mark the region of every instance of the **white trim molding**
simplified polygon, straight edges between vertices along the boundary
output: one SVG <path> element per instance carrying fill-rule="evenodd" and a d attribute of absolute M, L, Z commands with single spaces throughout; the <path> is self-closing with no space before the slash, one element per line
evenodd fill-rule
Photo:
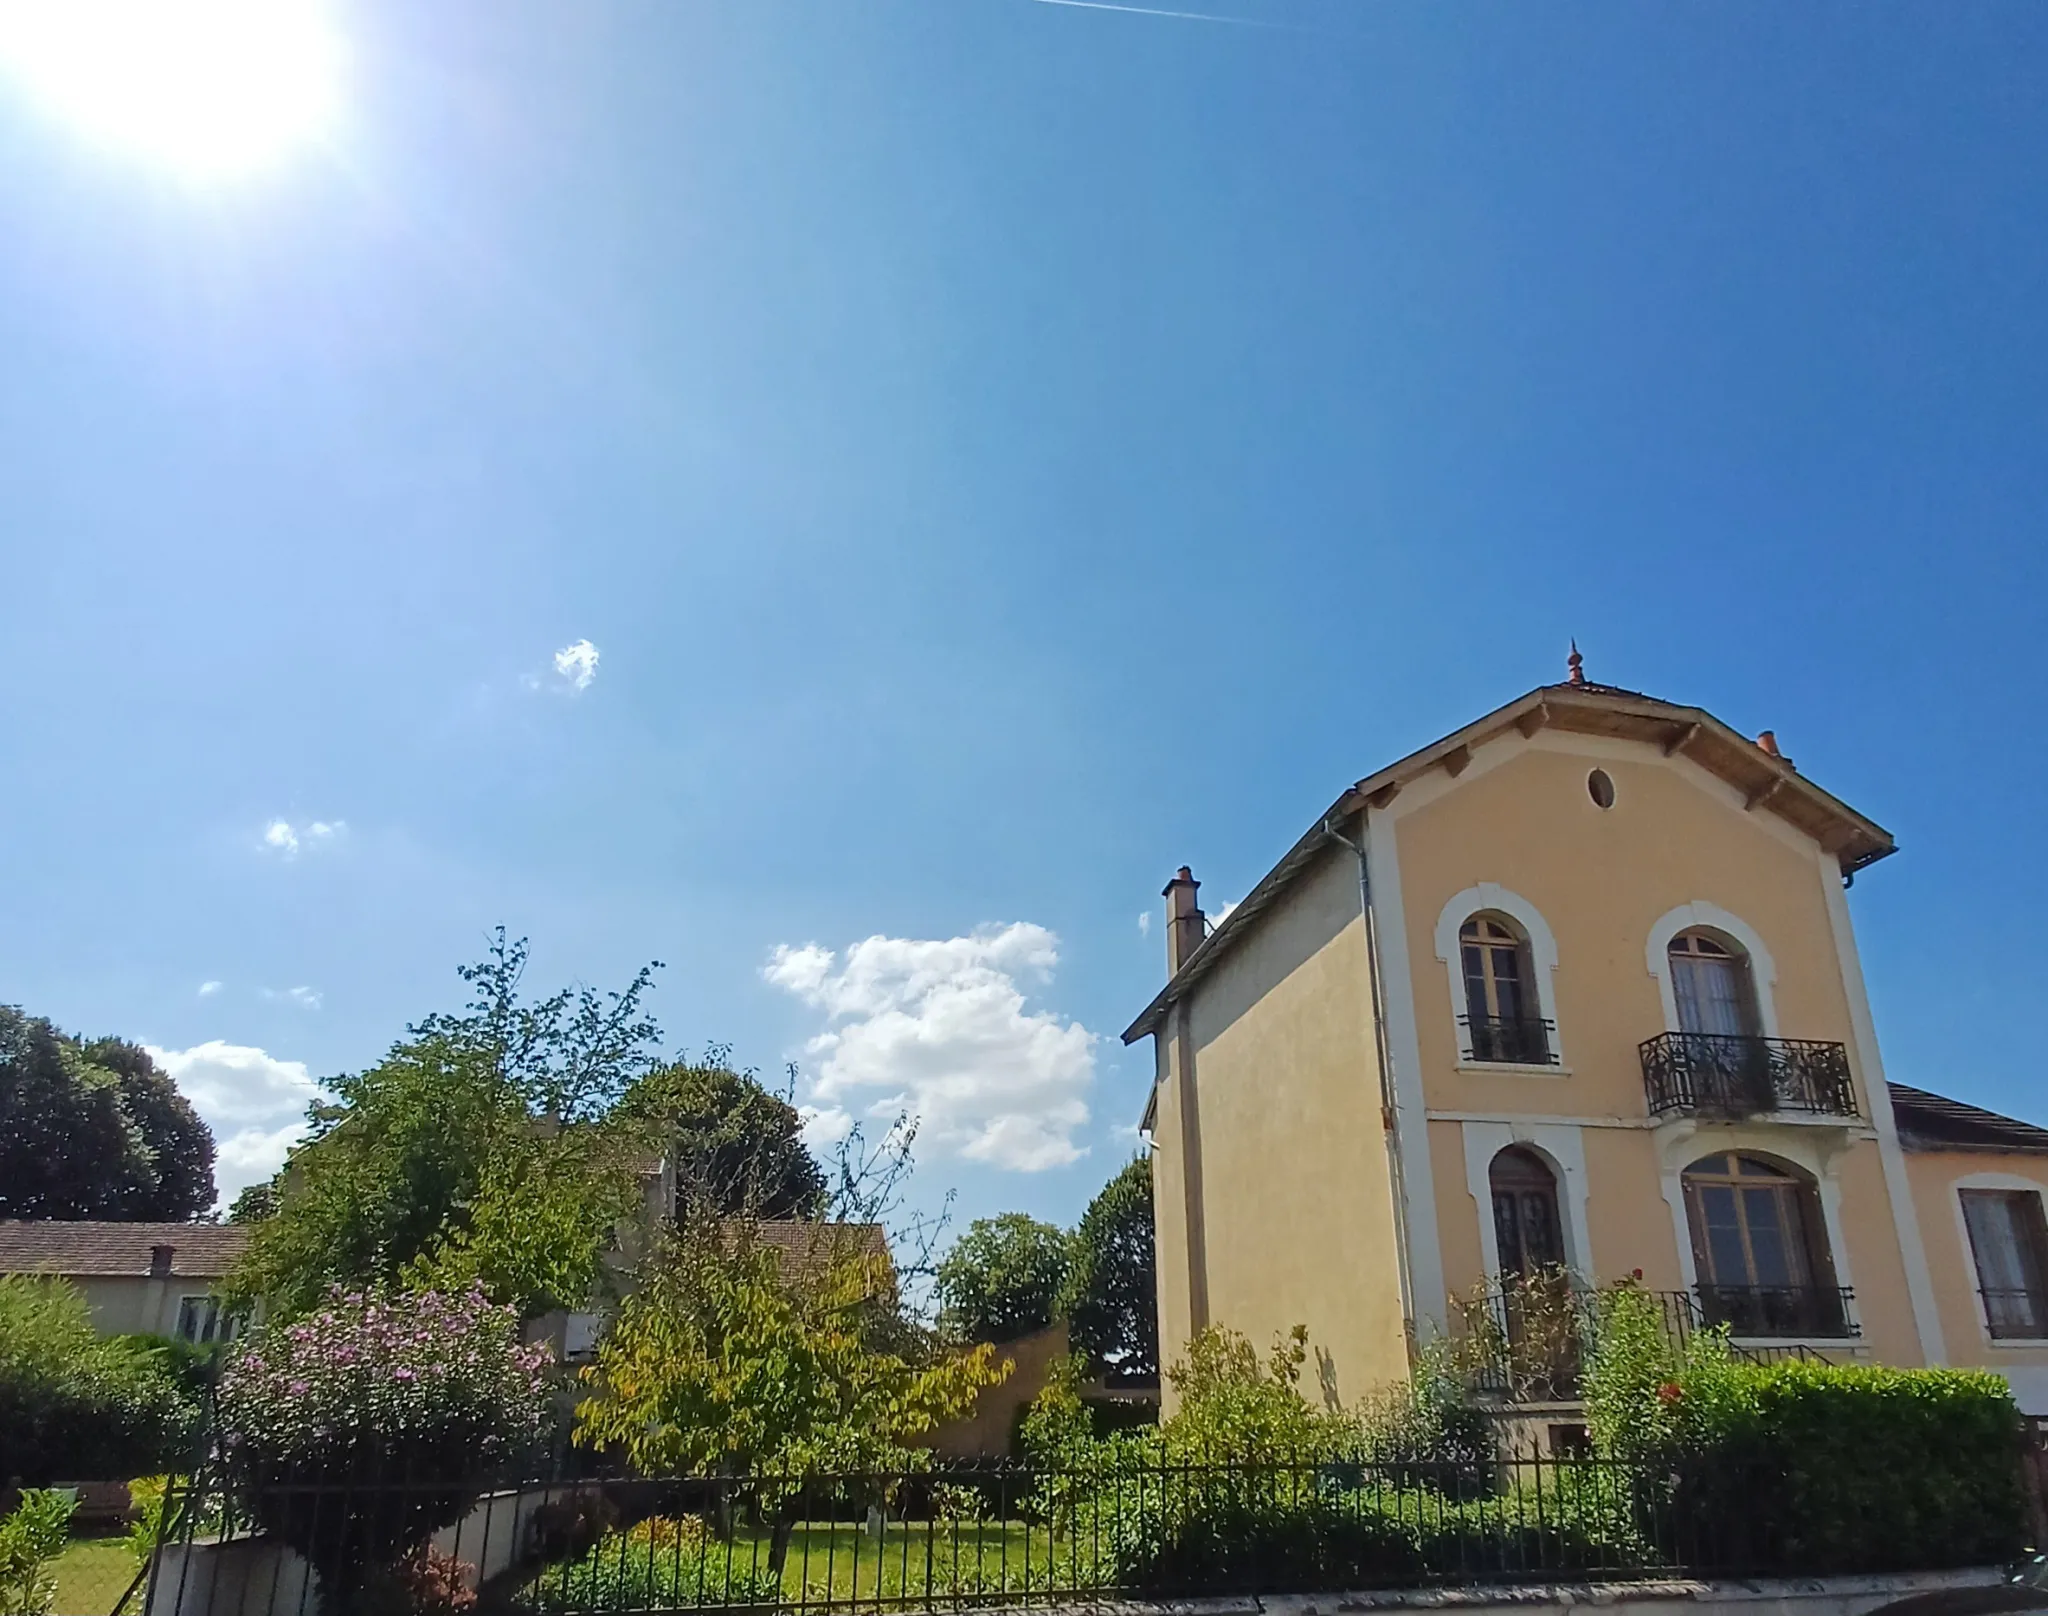
<path fill-rule="evenodd" d="M 1977 1189 L 2032 1193 L 2048 1207 L 2048 1197 L 2041 1182 L 2014 1174 L 1988 1171 L 1965 1174 L 1949 1183 L 1948 1193 L 1971 1293 L 1976 1303 L 1976 1314 L 1983 1343 L 1994 1349 L 2039 1348 L 2048 1343 L 2048 1338 L 1993 1337 L 1990 1327 L 1989 1313 L 1981 1289 L 1975 1251 L 1969 1232 L 1961 1195 L 1964 1190 Z"/>
<path fill-rule="evenodd" d="M 1540 911 L 1529 901 L 1497 883 L 1479 883 L 1452 896 L 1440 913 L 1435 930 L 1435 953 L 1446 966 L 1454 1036 L 1460 1018 L 1467 1013 L 1459 933 L 1465 922 L 1483 911 L 1505 914 L 1521 929 L 1528 943 L 1539 1016 L 1551 1024 L 1550 1046 L 1557 1066 L 1541 1069 L 1544 1075 L 1561 1075 L 1565 1062 L 1553 979 L 1560 960 L 1554 936 Z M 1459 1060 L 1460 1070 L 1477 1066 L 1489 1070 L 1528 1070 L 1508 1064 Z"/>
<path fill-rule="evenodd" d="M 1448 1332 L 1449 1304 L 1444 1277 L 1413 984 L 1394 821 L 1384 809 L 1367 808 L 1364 841 L 1379 957 L 1388 1051 L 1393 1069 L 1394 1125 L 1400 1156 L 1403 1198 L 1402 1215 L 1418 1346 Z"/>
<path fill-rule="evenodd" d="M 1501 1278 L 1497 1236 L 1493 1220 L 1490 1170 L 1499 1152 L 1517 1144 L 1531 1148 L 1542 1157 L 1557 1179 L 1566 1267 L 1585 1278 L 1595 1275 L 1588 1216 L 1588 1178 L 1581 1134 L 1577 1125 L 1536 1123 L 1519 1120 L 1504 1123 L 1466 1122 L 1462 1126 L 1467 1182 L 1478 1216 L 1483 1263 L 1489 1279 Z"/>
<path fill-rule="evenodd" d="M 1733 939 L 1747 955 L 1763 1037 L 1780 1037 L 1773 995 L 1776 974 L 1775 961 L 1760 935 L 1741 918 L 1703 899 L 1673 908 L 1654 923 L 1646 940 L 1645 958 L 1648 971 L 1657 982 L 1667 1031 L 1681 1031 L 1668 954 L 1670 943 L 1679 933 L 1699 926 L 1721 932 Z"/>

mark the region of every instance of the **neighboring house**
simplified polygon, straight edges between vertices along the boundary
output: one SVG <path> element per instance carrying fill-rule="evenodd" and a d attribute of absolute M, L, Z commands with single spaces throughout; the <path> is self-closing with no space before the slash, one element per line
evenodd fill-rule
<path fill-rule="evenodd" d="M 1170 1363 L 1203 1325 L 1223 1323 L 1263 1340 L 1299 1322 L 1310 1328 L 1323 1395 L 1348 1399 L 1406 1374 L 1414 1344 L 1451 1329 L 1463 1299 L 1558 1263 L 1594 1283 L 1639 1273 L 1680 1323 L 1724 1323 L 1750 1351 L 1810 1351 L 1841 1361 L 1986 1365 L 2005 1373 L 2028 1410 L 2048 1413 L 2048 1132 L 1885 1081 L 1844 890 L 1857 872 L 1896 850 L 1887 831 L 1801 775 L 1767 732 L 1752 742 L 1703 710 L 1583 681 L 1575 653 L 1569 682 L 1538 689 L 1350 787 L 1211 933 L 1186 868 L 1166 887 L 1169 982 L 1124 1036 L 1155 1039 L 1155 1087 L 1143 1124 L 1153 1140 L 1162 1354 Z"/>
<path fill-rule="evenodd" d="M 238 1224 L 0 1220 L 0 1274 L 25 1274 L 66 1279 L 83 1293 L 101 1334 L 147 1333 L 198 1343 L 226 1339 L 234 1333 L 235 1319 L 222 1311 L 214 1292 L 247 1243 L 249 1227 Z"/>

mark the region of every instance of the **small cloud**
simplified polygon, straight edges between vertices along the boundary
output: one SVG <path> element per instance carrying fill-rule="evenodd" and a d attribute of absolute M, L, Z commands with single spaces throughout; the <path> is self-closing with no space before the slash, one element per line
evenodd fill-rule
<path fill-rule="evenodd" d="M 1212 931 L 1221 926 L 1239 905 L 1237 901 L 1224 902 L 1215 914 L 1210 918 L 1209 929 Z"/>
<path fill-rule="evenodd" d="M 347 834 L 347 824 L 344 820 L 312 821 L 296 827 L 289 821 L 279 818 L 267 823 L 261 838 L 261 845 L 287 859 L 296 858 L 302 850 L 314 850 L 335 845 Z"/>
<path fill-rule="evenodd" d="M 1148 911 L 1141 911 L 1137 918 L 1137 927 L 1141 936 L 1149 936 L 1152 923 L 1152 914 Z"/>
<path fill-rule="evenodd" d="M 262 997 L 268 1001 L 289 1003 L 299 1008 L 316 1011 L 321 1008 L 324 996 L 321 991 L 306 985 L 299 985 L 283 990 L 266 988 L 261 991 Z"/>
<path fill-rule="evenodd" d="M 199 985 L 198 996 L 203 998 L 213 996 L 222 991 L 224 984 L 218 980 L 208 980 Z"/>
<path fill-rule="evenodd" d="M 553 658 L 554 671 L 573 691 L 580 692 L 589 688 L 597 676 L 600 652 L 589 639 L 580 639 L 556 651 Z"/>

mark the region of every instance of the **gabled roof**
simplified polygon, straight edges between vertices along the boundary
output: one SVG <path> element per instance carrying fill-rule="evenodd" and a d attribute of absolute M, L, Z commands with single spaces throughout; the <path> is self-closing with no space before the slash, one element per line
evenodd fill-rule
<path fill-rule="evenodd" d="M 1888 1084 L 1902 1148 L 1914 1151 L 1979 1151 L 2048 1154 L 2048 1130 L 1992 1111 L 1900 1083 Z"/>
<path fill-rule="evenodd" d="M 1773 813 L 1818 842 L 1849 875 L 1897 850 L 1891 834 L 1798 773 L 1788 761 L 1744 736 L 1703 709 L 1671 703 L 1637 692 L 1585 682 L 1542 686 L 1350 786 L 1197 949 L 1122 1036 L 1126 1045 L 1154 1032 L 1168 1008 L 1205 975 L 1330 844 L 1329 830 L 1370 807 L 1386 807 L 1407 783 L 1438 767 L 1461 774 L 1473 750 L 1511 730 L 1528 737 L 1545 728 L 1641 741 L 1684 756 L 1742 792 L 1749 808 Z"/>
<path fill-rule="evenodd" d="M 151 1277 L 154 1247 L 170 1247 L 169 1277 L 209 1281 L 223 1277 L 247 1245 L 251 1227 L 240 1224 L 40 1220 L 32 1221 L 0 1220 L 0 1273 L 41 1274 L 62 1277 Z"/>

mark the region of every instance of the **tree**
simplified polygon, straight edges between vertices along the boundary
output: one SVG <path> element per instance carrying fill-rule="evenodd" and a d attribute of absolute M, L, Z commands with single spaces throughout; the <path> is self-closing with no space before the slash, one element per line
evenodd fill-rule
<path fill-rule="evenodd" d="M 317 1306 L 331 1287 L 481 1280 L 492 1298 L 531 1314 L 585 1303 L 602 1278 L 601 1249 L 623 1205 L 624 1158 L 603 1130 L 603 1117 L 658 1061 L 659 1030 L 640 1008 L 656 966 L 645 966 L 621 993 L 567 988 L 534 1002 L 520 996 L 529 947 L 498 931 L 484 960 L 458 971 L 474 995 L 462 1013 L 432 1015 L 412 1027 L 375 1068 L 326 1081 L 330 1096 L 309 1109 L 314 1137 L 293 1154 L 274 1215 L 259 1222 L 229 1288 L 238 1299 L 264 1298 L 273 1309 L 291 1315 Z"/>
<path fill-rule="evenodd" d="M 659 1067 L 635 1082 L 622 1098 L 612 1125 L 664 1149 L 673 1159 L 681 1192 L 727 1214 L 780 1219 L 817 1217 L 828 1199 L 825 1175 L 801 1138 L 801 1117 L 789 1100 L 768 1091 L 753 1074 L 732 1070 L 724 1049 L 714 1049 L 704 1063 L 679 1062 Z"/>
<path fill-rule="evenodd" d="M 0 1217 L 182 1220 L 200 1214 L 214 1201 L 212 1138 L 196 1114 L 140 1047 L 110 1038 L 88 1046 L 16 1008 L 0 1007 Z"/>
<path fill-rule="evenodd" d="M 245 1186 L 237 1195 L 228 1208 L 227 1220 L 232 1223 L 258 1223 L 274 1216 L 281 1202 L 282 1189 L 278 1179 L 274 1178 Z"/>
<path fill-rule="evenodd" d="M 942 1329 L 959 1341 L 1008 1342 L 1048 1326 L 1057 1315 L 1072 1260 L 1071 1240 L 1063 1230 L 1018 1212 L 974 1221 L 937 1266 L 936 1285 Z"/>
<path fill-rule="evenodd" d="M 1076 1350 L 1086 1354 L 1096 1366 L 1122 1382 L 1155 1382 L 1160 1372 L 1158 1334 L 1153 1188 L 1150 1158 L 1142 1154 L 1126 1165 L 1090 1203 L 1073 1236 L 1073 1261 L 1063 1298 Z"/>
<path fill-rule="evenodd" d="M 214 1173 L 215 1145 L 210 1131 L 192 1106 L 142 1046 L 116 1038 L 102 1038 L 85 1045 L 81 1053 L 89 1064 L 116 1074 L 124 1110 L 137 1125 L 152 1156 L 152 1182 L 138 1192 L 123 1215 L 134 1220 L 179 1221 L 199 1216 L 213 1206 L 216 1196 Z"/>
<path fill-rule="evenodd" d="M 780 1571 L 806 1475 L 897 1471 L 917 1466 L 925 1457 L 910 1440 L 968 1410 L 980 1388 L 999 1382 L 1007 1371 L 986 1345 L 955 1353 L 908 1326 L 899 1314 L 889 1259 L 861 1249 L 851 1224 L 812 1223 L 816 1247 L 797 1261 L 754 1239 L 752 1223 L 705 1217 L 680 1227 L 618 1317 L 583 1376 L 591 1392 L 578 1407 L 575 1439 L 580 1445 L 617 1450 L 647 1475 L 692 1471 L 755 1477 L 757 1502 L 771 1523 L 770 1570 Z"/>

